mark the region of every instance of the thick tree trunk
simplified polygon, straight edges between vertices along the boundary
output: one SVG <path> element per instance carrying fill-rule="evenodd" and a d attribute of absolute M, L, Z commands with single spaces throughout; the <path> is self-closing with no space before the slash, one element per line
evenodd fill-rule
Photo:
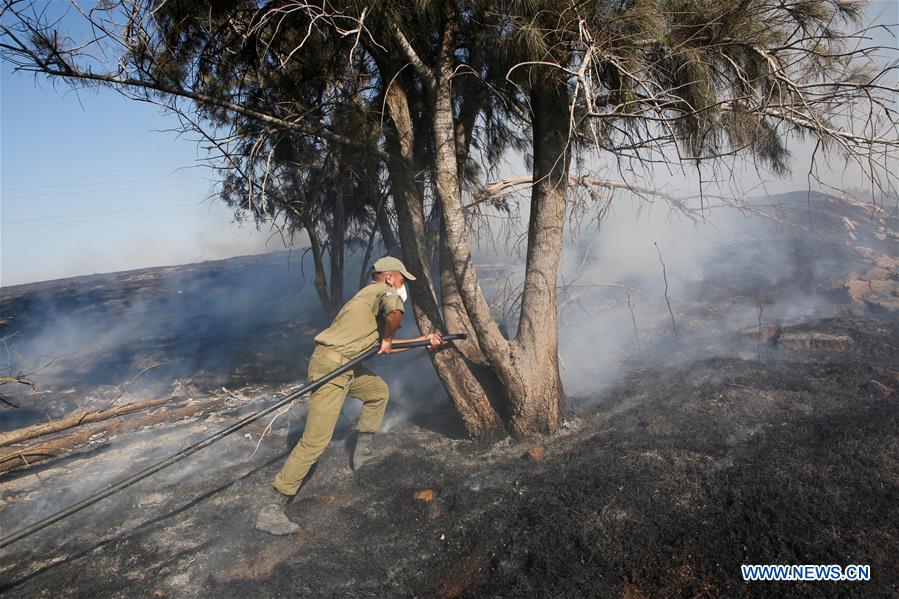
<path fill-rule="evenodd" d="M 502 384 L 478 345 L 477 337 L 472 324 L 466 313 L 455 279 L 444 235 L 440 233 L 440 286 L 441 304 L 447 331 L 456 332 L 465 332 L 468 336 L 467 340 L 454 342 L 455 346 L 461 351 L 470 370 L 480 383 L 485 399 L 503 422 L 508 422 L 509 417 L 505 391 Z"/>
<path fill-rule="evenodd" d="M 557 354 L 556 276 L 560 258 L 567 192 L 566 188 L 569 152 L 567 142 L 567 102 L 562 92 L 535 94 L 534 138 L 535 180 L 541 180 L 534 188 L 529 226 L 527 270 L 518 335 L 512 343 L 506 341 L 495 322 L 477 278 L 468 240 L 459 182 L 456 127 L 454 121 L 451 80 L 453 61 L 452 31 L 445 31 L 438 60 L 434 96 L 435 174 L 438 195 L 443 207 L 446 248 L 462 303 L 475 331 L 479 345 L 504 389 L 508 404 L 511 429 L 516 436 L 556 432 L 562 394 Z"/>
<path fill-rule="evenodd" d="M 475 362 L 484 363 L 485 359 L 478 344 L 476 332 L 467 314 L 456 283 L 445 235 L 440 233 L 440 287 L 441 303 L 446 324 L 449 330 L 468 334 L 468 340 L 455 342 L 466 357 Z"/>
<path fill-rule="evenodd" d="M 443 232 L 446 242 L 446 249 L 465 316 L 469 319 L 480 349 L 496 374 L 505 396 L 497 399 L 497 403 L 505 402 L 514 408 L 514 398 L 519 395 L 520 380 L 512 359 L 511 346 L 500 332 L 478 281 L 468 240 L 459 182 L 458 163 L 456 147 L 456 129 L 454 121 L 451 82 L 453 63 L 453 32 L 449 25 L 443 34 L 438 60 L 434 93 L 434 117 L 435 175 L 437 194 L 443 208 Z"/>
<path fill-rule="evenodd" d="M 452 327 L 463 325 L 455 321 L 445 322 L 439 310 L 428 259 L 422 200 L 414 180 L 411 166 L 414 162 L 414 135 L 411 114 L 406 93 L 397 86 L 393 86 L 386 92 L 386 104 L 393 126 L 388 137 L 392 158 L 388 165 L 402 246 L 404 263 L 417 275 L 417 281 L 410 282 L 416 320 L 422 333 L 439 329 L 452 332 L 459 330 Z M 453 345 L 429 354 L 439 378 L 461 417 L 469 434 L 476 439 L 487 441 L 506 435 L 502 420 L 489 399 L 488 393 L 478 375 L 484 372 Z"/>
<path fill-rule="evenodd" d="M 522 395 L 515 397 L 511 415 L 511 426 L 514 434 L 552 433 L 557 430 L 563 394 L 558 363 L 557 309 L 557 278 L 563 243 L 563 230 L 566 217 L 568 175 L 570 158 L 568 134 L 568 102 L 562 83 L 557 88 L 548 90 L 538 88 L 531 95 L 534 167 L 528 234 L 526 269 L 518 331 L 512 346 L 513 359 L 522 379 Z"/>
<path fill-rule="evenodd" d="M 434 120 L 433 125 L 435 152 L 434 162 L 437 195 L 443 207 L 443 217 L 442 221 L 447 250 L 459 293 L 467 315 L 473 326 L 479 346 L 491 362 L 506 362 L 503 358 L 508 356 L 508 343 L 503 337 L 493 317 L 477 278 L 468 240 L 460 189 L 456 145 L 456 133 L 453 111 L 451 79 L 453 63 L 453 32 L 448 24 L 443 38 L 438 65 L 434 95 Z M 501 376 L 504 381 L 507 377 Z"/>
<path fill-rule="evenodd" d="M 441 33 L 441 41 L 432 72 L 419 61 L 412 61 L 422 73 L 428 95 L 424 104 L 432 113 L 420 121 L 429 123 L 433 144 L 433 175 L 437 198 L 442 209 L 440 254 L 441 305 L 446 324 L 473 334 L 472 343 L 462 345 L 462 353 L 438 352 L 433 364 L 474 436 L 488 418 L 499 421 L 500 412 L 516 436 L 556 432 L 562 393 L 557 360 L 556 276 L 560 257 L 567 193 L 568 152 L 567 139 L 567 104 L 563 93 L 540 97 L 534 124 L 535 176 L 541 179 L 532 196 L 528 260 L 520 327 L 515 340 L 510 342 L 501 334 L 477 278 L 468 238 L 460 184 L 466 145 L 465 127 L 455 121 L 452 80 L 454 64 L 455 32 L 450 18 Z M 403 155 L 390 164 L 405 261 L 422 273 L 427 272 L 428 263 L 420 193 L 414 194 L 415 185 L 409 165 L 416 162 L 413 148 L 422 141 L 413 137 L 407 97 L 398 85 L 387 90 L 386 104 L 396 127 L 396 138 L 391 141 L 391 153 Z M 427 280 L 412 286 L 419 324 L 423 331 L 440 324 L 441 318 L 429 276 Z M 460 359 L 444 360 L 448 354 Z M 465 383 L 459 381 L 464 371 Z"/>

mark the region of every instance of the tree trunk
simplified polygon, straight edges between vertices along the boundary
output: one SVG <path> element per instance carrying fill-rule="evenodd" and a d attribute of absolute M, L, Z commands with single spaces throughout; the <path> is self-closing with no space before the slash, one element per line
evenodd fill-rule
<path fill-rule="evenodd" d="M 433 173 L 437 198 L 442 210 L 440 244 L 441 303 L 446 324 L 474 335 L 470 343 L 462 344 L 460 349 L 436 353 L 434 366 L 473 436 L 481 436 L 485 422 L 492 423 L 485 430 L 500 430 L 501 414 L 508 419 L 512 432 L 518 436 L 556 431 L 562 391 L 558 372 L 556 317 L 556 277 L 560 256 L 567 194 L 568 150 L 565 135 L 567 131 L 567 103 L 562 92 L 548 99 L 540 96 L 539 115 L 534 122 L 535 178 L 542 178 L 532 197 L 528 261 L 519 334 L 512 343 L 502 335 L 480 286 L 472 258 L 462 201 L 461 178 L 460 130 L 455 121 L 452 83 L 455 34 L 451 18 L 441 33 L 441 42 L 425 106 L 431 108 L 430 128 L 434 148 Z M 416 194 L 410 164 L 415 164 L 413 146 L 422 140 L 413 138 L 407 98 L 399 85 L 386 90 L 386 103 L 396 130 L 395 138 L 389 140 L 392 155 L 402 154 L 389 164 L 404 253 L 408 266 L 424 274 L 428 272 L 427 246 L 420 194 Z M 419 325 L 423 332 L 440 325 L 441 319 L 429 275 L 412 286 Z"/>
<path fill-rule="evenodd" d="M 327 287 L 327 280 L 326 276 L 321 243 L 316 230 L 315 225 L 306 211 L 304 211 L 302 216 L 304 228 L 309 236 L 311 250 L 313 255 L 314 271 L 314 286 L 319 300 L 323 308 L 329 313 L 334 313 Z"/>
<path fill-rule="evenodd" d="M 451 81 L 453 62 L 452 31 L 445 30 L 436 73 L 434 96 L 435 175 L 438 195 L 443 207 L 446 248 L 462 304 L 477 336 L 478 343 L 505 391 L 512 433 L 517 436 L 556 432 L 562 392 L 558 369 L 557 347 L 556 278 L 560 256 L 567 195 L 568 150 L 567 139 L 568 105 L 563 92 L 535 94 L 536 105 L 533 125 L 535 165 L 534 179 L 541 182 L 534 187 L 529 227 L 527 269 L 518 334 L 513 342 L 506 341 L 494 319 L 478 281 L 467 236 L 459 179 Z"/>
<path fill-rule="evenodd" d="M 439 246 L 440 288 L 441 304 L 447 331 L 467 333 L 468 339 L 454 342 L 464 357 L 472 373 L 479 381 L 484 392 L 484 396 L 503 423 L 509 421 L 508 409 L 502 384 L 478 345 L 476 334 L 466 312 L 456 283 L 445 238 L 441 232 Z"/>
<path fill-rule="evenodd" d="M 336 312 L 343 303 L 343 274 L 345 230 L 345 215 L 344 192 L 342 183 L 339 179 L 339 171 L 335 191 L 335 203 L 332 221 L 330 261 L 330 279 L 332 312 Z"/>
<path fill-rule="evenodd" d="M 386 103 L 392 126 L 387 139 L 393 157 L 388 164 L 405 264 L 418 278 L 409 284 L 414 302 L 413 310 L 420 330 L 424 333 L 439 329 L 449 332 L 455 332 L 442 317 L 438 305 L 427 257 L 422 199 L 418 193 L 411 166 L 414 162 L 414 134 L 407 94 L 398 86 L 391 86 L 386 92 Z M 429 353 L 436 372 L 462 419 L 468 432 L 473 438 L 487 441 L 506 435 L 502 420 L 489 399 L 488 392 L 477 375 L 478 367 L 454 346 Z M 454 322 L 452 326 L 462 326 Z"/>
<path fill-rule="evenodd" d="M 459 182 L 458 164 L 456 146 L 456 130 L 454 121 L 451 82 L 453 63 L 453 33 L 450 22 L 444 30 L 438 60 L 433 102 L 434 117 L 433 124 L 435 154 L 434 161 L 437 194 L 443 208 L 443 217 L 442 221 L 447 253 L 465 315 L 470 321 L 479 347 L 493 368 L 505 391 L 506 399 L 510 400 L 517 395 L 518 377 L 511 360 L 510 344 L 502 335 L 497 325 L 478 281 L 468 240 Z"/>
<path fill-rule="evenodd" d="M 439 245 L 440 289 L 440 299 L 445 321 L 449 330 L 468 334 L 468 339 L 455 343 L 467 358 L 473 361 L 482 363 L 487 362 L 478 344 L 476 333 L 466 311 L 456 283 L 445 235 L 441 232 Z"/>
<path fill-rule="evenodd" d="M 387 206 L 385 204 L 378 213 L 377 222 L 383 244 L 387 253 L 390 254 L 396 250 L 400 245 L 395 235 L 388 216 Z"/>
<path fill-rule="evenodd" d="M 515 397 L 511 417 L 513 434 L 554 433 L 557 429 L 563 394 L 558 364 L 557 298 L 557 276 L 562 250 L 568 191 L 567 187 L 570 156 L 568 135 L 569 113 L 564 83 L 553 89 L 537 89 L 531 93 L 534 168 L 533 178 L 537 183 L 532 187 L 525 277 L 518 331 L 512 346 L 513 359 L 522 381 L 522 395 Z"/>
<path fill-rule="evenodd" d="M 375 211 L 375 215 L 362 261 L 362 266 L 360 270 L 359 290 L 365 287 L 371 279 L 371 274 L 369 270 L 369 264 L 374 246 L 375 238 L 378 231 L 378 223 L 385 209 L 386 198 L 383 197 Z"/>

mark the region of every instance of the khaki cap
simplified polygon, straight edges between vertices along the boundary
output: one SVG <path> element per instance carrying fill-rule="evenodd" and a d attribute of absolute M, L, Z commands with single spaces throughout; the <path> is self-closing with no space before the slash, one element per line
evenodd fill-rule
<path fill-rule="evenodd" d="M 407 280 L 416 280 L 416 277 L 409 273 L 405 266 L 399 259 L 389 256 L 385 256 L 376 261 L 373 266 L 373 272 L 378 273 L 382 272 L 397 271 L 401 273 Z"/>

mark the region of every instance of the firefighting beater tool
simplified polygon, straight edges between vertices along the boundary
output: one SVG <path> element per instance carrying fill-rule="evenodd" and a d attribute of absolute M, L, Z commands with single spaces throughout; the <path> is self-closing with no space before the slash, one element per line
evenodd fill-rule
<path fill-rule="evenodd" d="M 226 428 L 196 443 L 190 445 L 172 456 L 146 468 L 123 480 L 27 527 L 0 539 L 0 549 L 5 547 L 112 495 L 154 474 L 228 436 L 249 424 L 273 412 L 306 394 L 311 392 L 348 370 L 363 362 L 378 352 L 381 344 L 377 343 L 360 355 L 313 382 L 309 383 L 270 406 L 245 417 Z M 393 350 L 427 347 L 431 342 L 425 341 L 395 342 L 391 345 Z M 449 334 L 442 337 L 447 341 L 466 339 L 467 334 Z"/>

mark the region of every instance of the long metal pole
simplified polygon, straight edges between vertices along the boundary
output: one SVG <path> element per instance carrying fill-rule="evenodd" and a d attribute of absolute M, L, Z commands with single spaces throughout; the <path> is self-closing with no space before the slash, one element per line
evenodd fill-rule
<path fill-rule="evenodd" d="M 112 495 L 160 471 L 223 438 L 228 436 L 247 425 L 273 412 L 300 397 L 314 390 L 364 361 L 378 352 L 380 344 L 376 344 L 355 358 L 331 372 L 290 394 L 269 407 L 244 417 L 230 426 L 183 449 L 177 453 L 126 478 L 113 485 L 10 535 L 0 539 L 0 549 L 5 547 Z M 405 349 L 428 346 L 430 341 L 417 341 L 415 342 L 395 342 L 392 349 Z M 466 334 L 450 334 L 442 337 L 446 340 L 462 339 L 466 338 Z"/>

